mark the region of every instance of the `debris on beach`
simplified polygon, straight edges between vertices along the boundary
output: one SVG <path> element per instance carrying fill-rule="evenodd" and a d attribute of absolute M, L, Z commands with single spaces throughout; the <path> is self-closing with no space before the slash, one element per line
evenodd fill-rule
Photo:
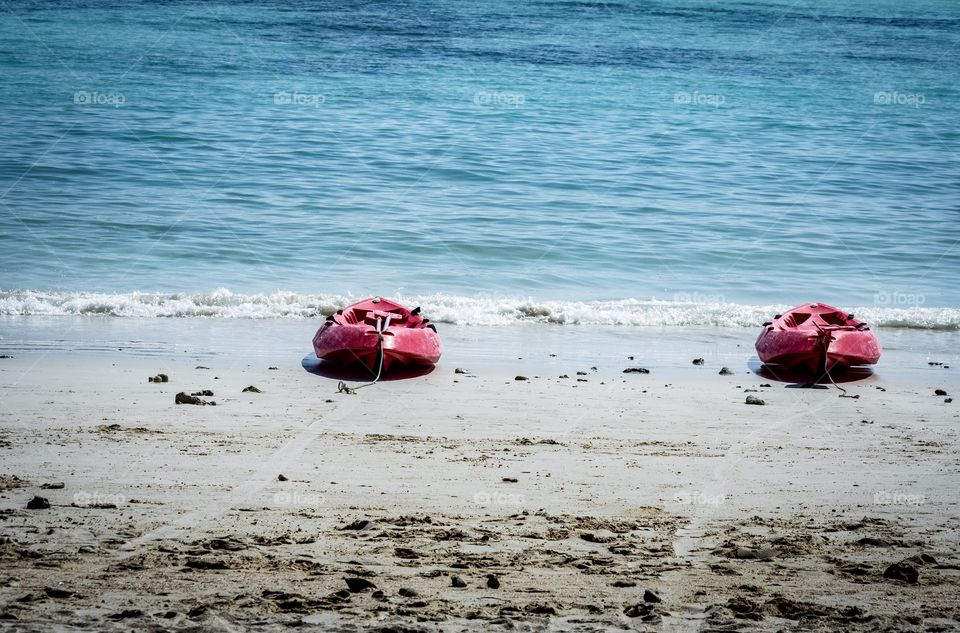
<path fill-rule="evenodd" d="M 353 593 L 357 593 L 365 591 L 369 589 L 377 589 L 376 585 L 372 582 L 363 578 L 355 577 L 344 577 L 344 580 L 347 585 L 350 592 Z"/>
<path fill-rule="evenodd" d="M 659 603 L 663 600 L 654 592 L 648 589 L 644 590 L 643 598 L 644 602 L 651 603 Z"/>
<path fill-rule="evenodd" d="M 165 383 L 169 382 L 169 378 L 167 374 L 160 373 L 156 375 L 148 378 L 148 382 L 161 383 Z"/>
<path fill-rule="evenodd" d="M 525 381 L 529 380 L 528 377 L 522 375 L 518 375 L 515 377 L 515 381 Z"/>
<path fill-rule="evenodd" d="M 190 395 L 195 396 L 199 396 L 210 397 L 214 395 L 213 391 L 211 390 L 202 390 L 200 391 L 194 392 Z"/>
<path fill-rule="evenodd" d="M 732 375 L 734 372 L 729 368 L 724 366 L 725 367 L 720 368 L 719 375 Z"/>
<path fill-rule="evenodd" d="M 278 475 L 278 481 L 283 482 L 288 481 L 288 478 L 282 473 Z"/>
<path fill-rule="evenodd" d="M 916 584 L 919 579 L 919 572 L 916 567 L 905 560 L 893 564 L 886 568 L 883 574 L 884 578 L 901 581 L 911 584 Z"/>
<path fill-rule="evenodd" d="M 499 580 L 496 575 L 492 574 L 487 575 L 486 583 L 487 587 L 491 589 L 499 589 L 501 585 L 500 584 Z"/>
<path fill-rule="evenodd" d="M 193 395 L 189 395 L 184 392 L 179 392 L 175 397 L 175 402 L 178 406 L 179 404 L 202 405 L 207 405 L 216 406 L 216 401 L 207 401 Z"/>
<path fill-rule="evenodd" d="M 262 390 L 253 385 L 250 385 L 242 390 L 242 392 L 262 393 Z"/>
<path fill-rule="evenodd" d="M 941 389 L 937 389 L 933 392 L 935 396 L 947 396 L 948 394 L 945 390 Z"/>
<path fill-rule="evenodd" d="M 48 597 L 59 599 L 68 598 L 74 595 L 73 591 L 68 590 L 61 586 L 47 586 L 43 588 L 45 593 Z"/>
<path fill-rule="evenodd" d="M 455 375 L 456 374 L 461 374 L 466 375 L 471 374 L 471 371 L 467 369 L 458 367 L 454 370 Z"/>
<path fill-rule="evenodd" d="M 700 366 L 704 365 L 704 358 L 694 358 L 692 362 L 693 365 Z"/>
<path fill-rule="evenodd" d="M 51 482 L 49 483 L 45 483 L 41 485 L 41 489 L 65 489 L 65 482 Z"/>
<path fill-rule="evenodd" d="M 624 369 L 622 373 L 630 373 L 647 374 L 651 373 L 649 369 L 642 367 L 629 367 Z"/>
<path fill-rule="evenodd" d="M 27 503 L 26 508 L 33 510 L 44 509 L 49 509 L 51 506 L 49 500 L 43 497 L 39 496 L 35 496 Z"/>
<path fill-rule="evenodd" d="M 504 477 L 503 476 L 502 481 L 506 483 L 517 483 L 519 479 L 512 477 Z"/>
<path fill-rule="evenodd" d="M 764 400 L 751 395 L 748 395 L 745 400 L 745 404 L 752 405 L 759 405 L 761 406 L 766 404 Z"/>

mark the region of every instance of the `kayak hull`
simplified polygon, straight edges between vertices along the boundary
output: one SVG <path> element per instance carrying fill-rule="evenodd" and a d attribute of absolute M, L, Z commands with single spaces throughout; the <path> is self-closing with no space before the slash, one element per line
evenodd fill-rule
<path fill-rule="evenodd" d="M 849 367 L 874 364 L 878 362 L 882 351 L 878 340 L 867 324 L 836 308 L 823 304 L 804 304 L 779 316 L 764 327 L 756 342 L 756 350 L 761 361 L 765 364 L 777 364 L 790 369 L 817 372 L 824 368 L 828 370 L 841 370 Z"/>
<path fill-rule="evenodd" d="M 313 339 L 313 347 L 318 358 L 331 365 L 347 368 L 361 366 L 375 374 L 379 371 L 382 357 L 382 371 L 387 372 L 403 367 L 422 367 L 436 364 L 442 353 L 440 337 L 428 320 L 400 305 L 385 299 L 371 298 L 353 304 L 333 315 L 319 328 Z"/>

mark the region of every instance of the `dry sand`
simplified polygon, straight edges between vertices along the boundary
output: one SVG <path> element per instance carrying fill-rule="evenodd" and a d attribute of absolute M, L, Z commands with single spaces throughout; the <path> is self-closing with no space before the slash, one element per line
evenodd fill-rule
<path fill-rule="evenodd" d="M 569 355 L 558 338 L 530 342 L 524 332 L 486 356 L 470 354 L 491 344 L 489 331 L 449 328 L 448 355 L 434 373 L 414 380 L 381 383 L 352 395 L 337 392 L 336 382 L 307 372 L 281 347 L 240 361 L 222 355 L 91 353 L 50 354 L 26 351 L 0 361 L 0 627 L 16 630 L 262 630 L 299 626 L 300 630 L 720 630 L 939 631 L 960 629 L 958 406 L 932 390 L 960 391 L 955 370 L 926 365 L 926 356 L 888 349 L 889 371 L 844 387 L 859 398 L 840 398 L 838 389 L 800 389 L 756 375 L 741 362 L 730 376 L 717 374 L 725 359 L 745 356 L 751 333 L 724 333 L 699 367 L 690 363 L 697 345 L 651 347 L 648 358 L 625 359 L 632 352 L 598 334 Z M 175 405 L 175 394 L 208 389 L 217 406 Z M 27 509 L 34 496 L 49 500 L 49 509 Z M 624 367 L 645 365 L 651 374 L 622 374 Z M 884 577 L 900 561 L 903 580 Z M 748 394 L 764 399 L 766 406 L 745 405 Z M 146 381 L 161 371 L 170 377 L 166 384 Z M 241 392 L 253 384 L 263 393 Z"/>

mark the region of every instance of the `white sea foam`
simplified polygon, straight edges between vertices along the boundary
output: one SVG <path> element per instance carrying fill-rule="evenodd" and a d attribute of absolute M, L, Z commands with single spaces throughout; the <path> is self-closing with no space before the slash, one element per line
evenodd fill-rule
<path fill-rule="evenodd" d="M 465 325 L 501 325 L 523 322 L 563 325 L 700 326 L 755 327 L 791 306 L 784 305 L 750 305 L 731 303 L 706 303 L 629 299 L 605 301 L 538 301 L 525 297 L 485 295 L 467 296 L 436 294 L 392 297 L 405 304 L 422 308 L 432 321 Z M 0 315 L 151 317 L 207 317 L 256 319 L 277 318 L 313 318 L 325 316 L 361 297 L 348 295 L 278 292 L 270 294 L 243 294 L 220 289 L 210 293 L 108 293 L 23 290 L 0 290 Z M 929 307 L 894 308 L 882 306 L 850 307 L 859 317 L 876 326 L 925 329 L 960 330 L 960 309 Z"/>

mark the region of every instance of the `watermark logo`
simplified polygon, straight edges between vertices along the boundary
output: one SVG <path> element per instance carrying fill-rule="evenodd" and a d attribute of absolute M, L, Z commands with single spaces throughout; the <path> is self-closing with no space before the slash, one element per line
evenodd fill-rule
<path fill-rule="evenodd" d="M 673 295 L 673 301 L 678 303 L 697 304 L 726 304 L 725 296 L 721 294 L 711 294 L 696 292 L 691 293 L 687 292 L 678 292 Z"/>
<path fill-rule="evenodd" d="M 477 91 L 473 97 L 473 104 L 480 106 L 507 107 L 516 109 L 522 107 L 525 103 L 525 94 L 517 92 L 485 91 Z"/>
<path fill-rule="evenodd" d="M 726 495 L 722 494 L 708 495 L 702 492 L 688 491 L 680 491 L 673 496 L 676 503 L 683 505 L 718 506 L 726 503 Z"/>
<path fill-rule="evenodd" d="M 303 507 L 316 507 L 324 505 L 326 501 L 324 496 L 320 494 L 281 491 L 274 494 L 273 498 L 274 504 L 282 506 Z"/>
<path fill-rule="evenodd" d="M 874 104 L 883 105 L 904 105 L 918 108 L 926 103 L 925 95 L 921 93 L 902 93 L 895 91 L 879 91 L 874 93 L 873 98 Z"/>
<path fill-rule="evenodd" d="M 922 494 L 915 494 L 893 493 L 886 491 L 879 491 L 874 494 L 874 503 L 878 505 L 907 505 L 918 506 L 923 505 L 926 501 L 926 496 Z"/>
<path fill-rule="evenodd" d="M 316 108 L 325 103 L 326 99 L 325 95 L 319 94 L 302 93 L 295 91 L 290 92 L 284 91 L 274 93 L 273 101 L 275 105 L 311 106 Z"/>
<path fill-rule="evenodd" d="M 127 500 L 123 495 L 117 494 L 102 494 L 97 491 L 91 492 L 82 490 L 75 493 L 73 497 L 73 501 L 76 506 L 83 507 L 112 506 L 117 506 L 125 504 Z"/>
<path fill-rule="evenodd" d="M 104 92 L 79 90 L 74 92 L 73 101 L 75 105 L 86 106 L 110 106 L 118 108 L 126 103 L 126 99 L 123 94 L 115 92 Z"/>
<path fill-rule="evenodd" d="M 483 506 L 497 505 L 506 506 L 519 506 L 524 504 L 525 500 L 524 495 L 508 493 L 479 491 L 474 496 L 474 503 Z"/>
<path fill-rule="evenodd" d="M 717 108 L 723 105 L 726 101 L 725 95 L 719 94 L 707 94 L 696 91 L 692 92 L 681 91 L 674 94 L 673 99 L 673 103 L 681 105 L 685 105 L 708 106 Z"/>
<path fill-rule="evenodd" d="M 880 306 L 907 307 L 913 307 L 922 306 L 925 302 L 925 295 L 916 293 L 905 293 L 897 291 L 891 292 L 881 291 L 874 294 L 874 304 Z"/>

